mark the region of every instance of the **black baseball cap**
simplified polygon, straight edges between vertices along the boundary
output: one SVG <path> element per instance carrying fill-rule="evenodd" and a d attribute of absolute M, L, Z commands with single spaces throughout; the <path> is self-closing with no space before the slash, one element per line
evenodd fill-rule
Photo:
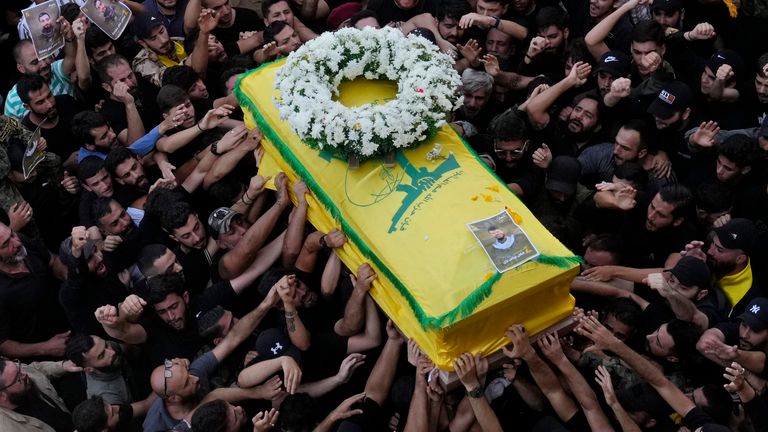
<path fill-rule="evenodd" d="M 757 242 L 758 230 L 755 224 L 750 220 L 743 218 L 734 218 L 725 224 L 713 229 L 719 241 L 722 246 L 728 249 L 740 249 L 749 254 L 755 249 Z"/>
<path fill-rule="evenodd" d="M 161 25 L 165 25 L 164 19 L 155 13 L 143 13 L 141 14 L 137 14 L 134 20 L 133 25 L 134 33 L 138 39 L 145 39 L 149 37 L 153 29 Z"/>
<path fill-rule="evenodd" d="M 677 112 L 681 112 L 690 106 L 692 97 L 690 87 L 685 83 L 681 81 L 670 81 L 663 86 L 657 97 L 651 104 L 648 109 L 648 113 L 665 120 L 670 118 Z"/>
<path fill-rule="evenodd" d="M 683 256 L 672 269 L 668 270 L 672 275 L 674 275 L 681 284 L 686 287 L 697 287 L 700 289 L 709 289 L 711 285 L 711 276 L 710 271 L 707 265 L 703 260 L 689 256 Z"/>
<path fill-rule="evenodd" d="M 561 192 L 568 196 L 572 196 L 576 193 L 577 183 L 581 174 L 581 166 L 579 162 L 576 158 L 568 156 L 557 156 L 551 163 L 549 167 L 545 187 L 548 190 Z"/>
<path fill-rule="evenodd" d="M 607 52 L 601 56 L 600 60 L 596 69 L 596 73 L 601 71 L 610 73 L 615 78 L 627 76 L 630 72 L 630 59 L 623 51 L 613 50 Z"/>
<path fill-rule="evenodd" d="M 273 359 L 278 357 L 287 356 L 291 357 L 298 362 L 301 358 L 300 352 L 291 342 L 290 338 L 279 329 L 275 328 L 271 328 L 261 332 L 257 337 L 253 348 L 258 354 L 254 362 L 258 362 Z"/>
<path fill-rule="evenodd" d="M 744 311 L 739 317 L 740 319 L 754 331 L 760 331 L 768 329 L 768 298 L 762 297 L 755 297 L 748 305 Z"/>
<path fill-rule="evenodd" d="M 720 50 L 713 54 L 707 62 L 706 65 L 710 69 L 713 74 L 716 74 L 721 65 L 727 64 L 730 65 L 734 74 L 734 79 L 739 79 L 744 70 L 744 63 L 740 54 L 732 50 Z"/>

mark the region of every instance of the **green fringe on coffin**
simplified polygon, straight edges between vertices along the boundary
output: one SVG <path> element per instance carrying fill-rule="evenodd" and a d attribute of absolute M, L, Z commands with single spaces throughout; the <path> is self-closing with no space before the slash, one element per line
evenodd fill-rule
<path fill-rule="evenodd" d="M 368 259 L 391 281 L 398 291 L 405 299 L 423 329 L 439 329 L 452 325 L 457 321 L 471 315 L 492 292 L 492 287 L 501 277 L 501 273 L 496 273 L 482 284 L 450 311 L 438 317 L 431 317 L 427 315 L 410 292 L 389 268 L 376 256 L 342 216 L 339 210 L 325 193 L 306 169 L 296 158 L 279 136 L 269 125 L 252 102 L 241 90 L 241 82 L 251 74 L 271 64 L 267 63 L 239 77 L 233 92 L 240 104 L 246 108 L 264 135 L 273 143 L 283 158 L 306 184 L 318 200 L 340 224 L 343 231 L 347 236 L 358 248 L 363 255 Z M 552 265 L 562 268 L 568 268 L 581 262 L 581 258 L 574 256 L 559 257 L 555 256 L 540 255 L 534 260 L 542 264 Z M 462 140 L 465 146 L 470 150 L 474 157 L 478 158 L 475 152 Z M 498 179 L 495 173 L 489 170 L 492 174 Z"/>

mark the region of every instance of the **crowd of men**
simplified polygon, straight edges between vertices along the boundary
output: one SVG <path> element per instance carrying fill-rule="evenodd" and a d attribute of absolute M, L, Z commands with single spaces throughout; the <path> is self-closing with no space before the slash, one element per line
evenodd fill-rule
<path fill-rule="evenodd" d="M 766 222 L 768 200 L 768 4 L 763 0 L 728 2 L 710 0 L 370 0 L 362 3 L 339 0 L 163 0 L 123 1 L 133 12 L 132 24 L 114 41 L 79 11 L 83 1 L 58 0 L 62 14 L 55 24 L 66 44 L 55 56 L 38 59 L 27 24 L 18 17 L 30 0 L 5 1 L 0 47 L 21 75 L 4 74 L 4 111 L 0 124 L 0 431 L 258 431 L 599 430 L 767 430 L 768 318 Z M 317 232 L 306 222 L 308 186 L 281 173 L 270 179 L 255 174 L 263 153 L 260 130 L 248 130 L 233 91 L 242 73 L 290 53 L 325 30 L 390 26 L 427 38 L 454 58 L 464 102 L 449 123 L 559 240 L 584 258 L 583 272 L 573 282 L 575 330 L 569 334 L 545 333 L 530 341 L 525 328 L 510 321 L 504 367 L 492 371 L 481 353 L 466 353 L 452 362 L 461 386 L 445 390 L 431 361 L 386 318 L 367 293 L 378 275 L 368 264 L 349 270 L 333 251 L 347 242 L 343 231 Z M 45 153 L 33 169 L 31 143 Z"/>

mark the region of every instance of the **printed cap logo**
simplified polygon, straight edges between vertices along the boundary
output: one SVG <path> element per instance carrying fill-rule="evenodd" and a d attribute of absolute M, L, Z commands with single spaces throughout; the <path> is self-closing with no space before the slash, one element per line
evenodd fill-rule
<path fill-rule="evenodd" d="M 674 103 L 675 97 L 674 95 L 666 91 L 667 90 L 662 90 L 659 94 L 659 99 L 660 99 L 666 103 L 671 105 Z"/>
<path fill-rule="evenodd" d="M 283 346 L 278 342 L 276 342 L 274 348 L 273 346 L 270 350 L 272 351 L 273 355 L 277 355 L 283 348 Z"/>
<path fill-rule="evenodd" d="M 750 310 L 753 314 L 757 314 L 760 310 L 761 309 L 759 305 L 753 305 L 750 309 Z"/>
<path fill-rule="evenodd" d="M 619 61 L 615 56 L 608 56 L 604 59 L 604 63 L 614 62 Z"/>

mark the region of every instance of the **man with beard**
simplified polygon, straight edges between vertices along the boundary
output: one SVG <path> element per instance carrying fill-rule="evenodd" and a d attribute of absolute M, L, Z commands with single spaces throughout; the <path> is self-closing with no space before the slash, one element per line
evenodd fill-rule
<path fill-rule="evenodd" d="M 136 260 L 142 247 L 164 237 L 156 228 L 152 222 L 143 219 L 139 224 L 135 222 L 135 208 L 132 216 L 125 208 L 112 198 L 105 198 L 95 199 L 91 206 L 91 215 L 101 233 L 103 239 L 104 260 L 110 272 L 119 272 L 131 266 Z"/>
<path fill-rule="evenodd" d="M 184 37 L 184 15 L 187 5 L 187 0 L 156 0 L 154 1 L 147 1 L 142 4 L 147 14 L 156 14 L 162 18 L 171 37 Z"/>
<path fill-rule="evenodd" d="M 41 60 L 37 59 L 36 53 L 31 40 L 22 40 L 14 46 L 13 54 L 17 70 L 23 74 L 37 74 L 42 76 L 48 83 L 51 91 L 54 95 L 73 94 L 73 86 L 69 75 L 75 71 L 75 43 L 68 43 L 65 47 L 65 59 L 54 61 L 51 56 Z M 4 114 L 19 120 L 23 118 L 27 111 L 17 91 L 15 84 L 6 97 Z"/>
<path fill-rule="evenodd" d="M 109 98 L 105 100 L 100 112 L 106 119 L 117 135 L 120 142 L 124 144 L 133 143 L 145 134 L 145 125 L 152 125 L 159 124 L 163 118 L 157 106 L 155 99 L 158 91 L 156 86 L 141 77 L 137 77 L 124 57 L 118 54 L 114 54 L 103 58 L 96 67 L 101 83 L 102 88 L 109 94 Z"/>
<path fill-rule="evenodd" d="M 65 162 L 74 160 L 73 153 L 77 151 L 77 146 L 70 125 L 74 114 L 79 111 L 79 106 L 73 97 L 65 94 L 54 96 L 46 80 L 41 75 L 25 75 L 17 82 L 17 92 L 28 111 L 21 121 L 22 125 L 31 131 L 35 131 L 39 126 L 41 135 L 46 141 L 48 145 L 46 150 L 55 153 Z"/>
<path fill-rule="evenodd" d="M 485 133 L 489 122 L 498 112 L 495 104 L 489 103 L 493 91 L 494 81 L 492 77 L 485 72 L 467 68 L 462 74 L 462 80 L 461 93 L 464 95 L 463 104 L 454 114 L 453 124 L 461 128 L 461 134 L 466 138 L 479 133 Z"/>
<path fill-rule="evenodd" d="M 748 304 L 744 310 L 738 317 L 738 321 L 722 323 L 705 331 L 696 346 L 700 353 L 712 361 L 722 366 L 730 365 L 732 361 L 736 362 L 752 372 L 764 378 L 767 372 L 765 351 L 768 346 L 768 299 L 764 297 L 755 297 Z"/>
<path fill-rule="evenodd" d="M 82 369 L 74 365 L 71 361 L 59 362 L 38 362 L 27 365 L 22 363 L 4 358 L 0 358 L 0 429 L 4 432 L 27 432 L 32 429 L 44 432 L 65 431 L 73 430 L 72 420 L 65 404 L 51 383 L 50 379 L 60 377 L 69 372 L 80 372 Z"/>
<path fill-rule="evenodd" d="M 41 244 L 19 236 L 5 224 L 0 223 L 0 342 L 0 354 L 12 358 L 60 357 L 64 351 L 64 344 L 68 335 L 62 311 L 56 298 L 53 268 L 61 265 Z"/>
<path fill-rule="evenodd" d="M 744 93 L 740 98 L 747 113 L 747 117 L 752 125 L 761 125 L 768 114 L 768 53 L 764 53 L 758 60 L 754 81 L 754 86 L 746 86 Z"/>
<path fill-rule="evenodd" d="M 601 128 L 601 121 L 600 102 L 593 94 L 585 93 L 576 97 L 573 107 L 564 121 L 557 120 L 553 121 L 550 112 L 552 105 L 565 93 L 571 89 L 584 85 L 591 72 L 591 66 L 584 62 L 577 62 L 571 69 L 570 73 L 562 80 L 539 94 L 529 101 L 527 108 L 527 116 L 533 127 L 537 130 L 540 141 L 548 143 L 551 147 L 553 156 L 577 156 L 594 143 L 595 135 Z"/>
<path fill-rule="evenodd" d="M 532 199 L 536 194 L 544 179 L 544 166 L 534 163 L 533 153 L 542 149 L 532 149 L 524 121 L 520 118 L 510 109 L 495 117 L 489 125 L 490 134 L 474 136 L 470 143 L 486 163 L 517 196 L 524 200 Z M 551 152 L 548 158 L 551 162 Z"/>
<path fill-rule="evenodd" d="M 562 79 L 565 62 L 565 48 L 567 44 L 569 35 L 568 16 L 562 9 L 555 7 L 545 7 L 540 10 L 536 16 L 536 26 L 539 34 L 530 40 L 530 44 L 520 67 L 520 73 L 529 76 L 536 76 L 544 74 L 554 80 Z"/>
<path fill-rule="evenodd" d="M 708 246 L 704 252 L 705 243 L 701 241 L 694 241 L 685 246 L 685 254 L 694 256 L 706 260 L 716 279 L 716 286 L 724 292 L 732 308 L 730 315 L 741 313 L 746 309 L 746 304 L 762 292 L 756 272 L 760 271 L 757 265 L 753 266 L 751 256 L 758 252 L 758 239 L 760 232 L 754 223 L 748 219 L 734 218 L 725 224 L 714 229 Z"/>
<path fill-rule="evenodd" d="M 38 15 L 38 21 L 40 25 L 40 34 L 45 41 L 50 43 L 56 36 L 56 29 L 49 13 L 43 12 Z"/>
<path fill-rule="evenodd" d="M 126 286 L 118 274 L 108 272 L 98 243 L 90 238 L 84 226 L 77 226 L 72 229 L 72 236 L 63 241 L 59 250 L 59 257 L 68 269 L 67 278 L 59 293 L 59 300 L 74 331 L 80 333 L 92 334 L 107 337 L 101 326 L 95 319 L 93 311 L 100 306 L 106 304 L 118 305 L 127 295 Z"/>
<path fill-rule="evenodd" d="M 203 27 L 197 37 L 196 48 L 189 56 L 185 49 L 183 37 L 171 37 L 163 19 L 158 14 L 140 14 L 135 19 L 133 25 L 138 42 L 143 48 L 134 58 L 132 62 L 132 69 L 140 76 L 145 78 L 158 87 L 162 87 L 162 74 L 169 67 L 182 64 L 191 66 L 199 73 L 204 73 L 207 60 L 208 38 L 211 28 Z M 211 17 L 212 22 L 209 26 L 215 26 L 215 21 Z"/>
<path fill-rule="evenodd" d="M 116 11 L 114 6 L 106 3 L 102 0 L 95 0 L 94 5 L 95 9 L 103 16 L 105 22 L 114 21 L 116 18 Z"/>

